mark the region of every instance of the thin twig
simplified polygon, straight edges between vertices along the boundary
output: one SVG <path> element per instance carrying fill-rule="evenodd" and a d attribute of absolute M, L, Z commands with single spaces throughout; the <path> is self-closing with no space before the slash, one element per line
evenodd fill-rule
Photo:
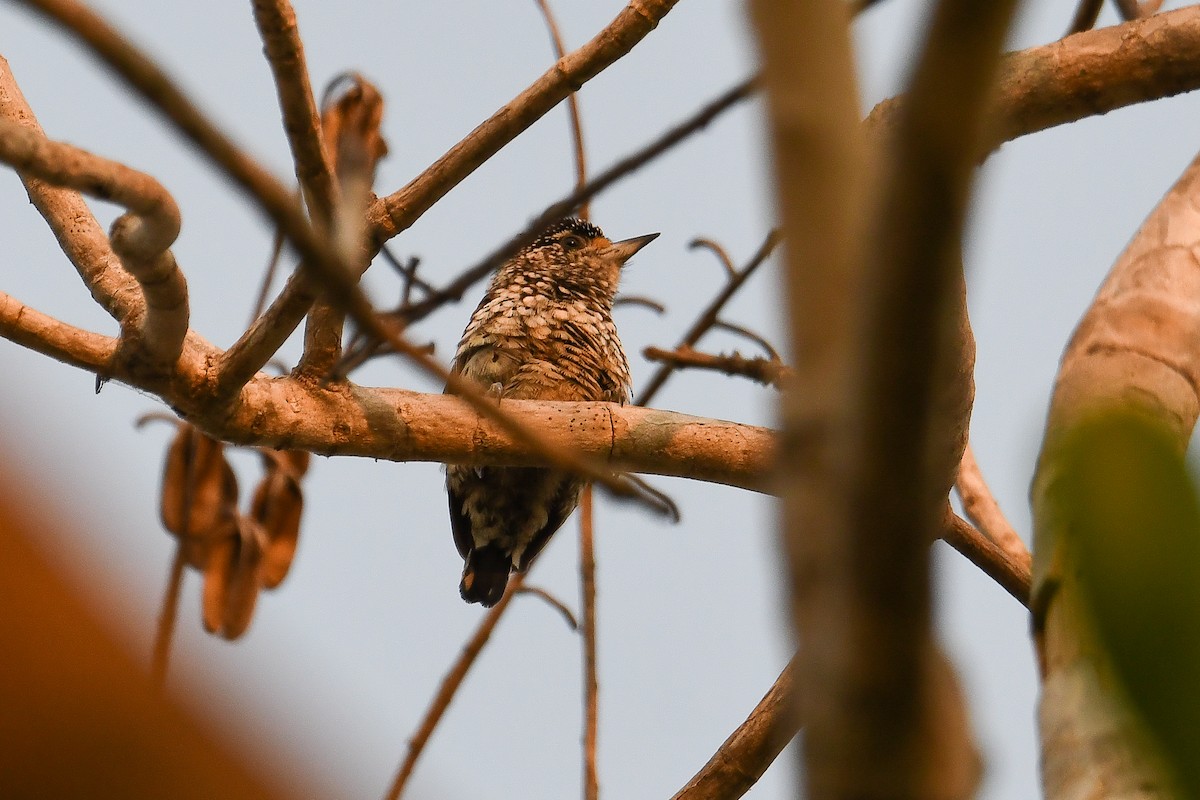
<path fill-rule="evenodd" d="M 796 688 L 796 656 L 791 660 L 744 722 L 726 739 L 709 760 L 683 788 L 673 796 L 671 800 L 736 800 L 750 790 L 783 749 L 800 731 L 800 719 L 797 713 L 798 703 L 794 695 Z"/>
<path fill-rule="evenodd" d="M 721 311 L 729 300 L 745 282 L 766 260 L 780 240 L 779 230 L 774 230 L 767 237 L 747 265 L 728 279 L 725 287 L 700 315 L 678 344 L 677 348 L 694 346 L 705 333 L 715 324 Z M 674 371 L 674 367 L 668 364 L 661 367 L 655 372 L 640 395 L 634 402 L 638 405 L 647 405 Z M 707 240 L 696 240 L 693 246 L 703 246 L 712 249 Z M 724 261 L 719 248 L 713 251 Z"/>
<path fill-rule="evenodd" d="M 572 631 L 578 631 L 579 627 L 578 621 L 575 615 L 565 604 L 550 593 L 542 588 L 524 585 L 517 590 L 517 594 L 525 594 L 535 596 L 541 599 L 561 614 Z"/>
<path fill-rule="evenodd" d="M 654 347 L 648 347 L 643 350 L 643 355 L 649 360 L 669 365 L 674 369 L 687 368 L 694 368 L 718 371 L 727 375 L 747 377 L 759 383 L 781 389 L 783 382 L 789 379 L 792 373 L 790 368 L 778 361 L 761 358 L 746 358 L 737 352 L 717 355 L 698 351 L 686 346 L 671 350 L 665 350 Z"/>
<path fill-rule="evenodd" d="M 585 146 L 577 91 L 571 91 L 566 97 L 573 136 L 573 148 L 575 157 L 576 177 L 576 188 L 580 190 L 586 183 L 587 171 Z M 546 0 L 536 0 L 549 30 L 558 61 L 566 57 L 565 45 L 555 18 Z M 579 207 L 579 216 L 586 220 L 590 218 L 589 205 L 585 202 Z"/>
<path fill-rule="evenodd" d="M 152 683 L 161 691 L 165 687 L 182 585 L 187 561 L 182 538 L 176 545 L 167 585 L 157 626 L 152 657 L 151 673 Z"/>
<path fill-rule="evenodd" d="M 251 327 L 259 318 L 263 312 L 270 289 L 274 281 L 282 255 L 284 238 L 280 232 L 276 231 L 273 240 L 271 252 L 266 270 L 265 270 L 250 322 Z"/>
<path fill-rule="evenodd" d="M 1020 564 L 978 530 L 947 507 L 947 518 L 942 530 L 942 539 L 983 571 L 1011 595 L 1028 608 L 1030 602 L 1031 574 L 1029 565 Z"/>
<path fill-rule="evenodd" d="M 772 361 L 777 362 L 781 360 L 779 353 L 765 337 L 746 327 L 718 319 L 713 324 L 713 328 L 724 330 L 747 339 L 756 344 L 764 350 Z"/>
<path fill-rule="evenodd" d="M 466 643 L 458 659 L 446 675 L 418 728 L 410 740 L 406 756 L 386 795 L 386 800 L 399 800 L 407 782 L 434 729 L 440 721 L 457 691 L 514 595 L 521 588 L 525 575 L 518 572 L 510 578 L 505 594 L 480 622 L 471 638 Z"/>
<path fill-rule="evenodd" d="M 703 128 L 721 114 L 752 94 L 755 84 L 752 78 L 739 84 L 699 110 L 689 118 L 638 150 L 619 161 L 587 183 L 546 208 L 522 231 L 497 248 L 442 289 L 419 303 L 392 312 L 391 316 L 407 325 L 413 324 L 448 302 L 459 300 L 467 290 L 535 239 L 546 227 L 576 210 L 580 205 Z"/>
<path fill-rule="evenodd" d="M 583 491 L 580 502 L 580 559 L 582 623 L 581 630 L 583 651 L 584 685 L 583 780 L 583 800 L 598 800 L 599 794 L 597 759 L 598 715 L 598 693 L 596 627 L 596 596 L 592 489 L 589 485 Z"/>
<path fill-rule="evenodd" d="M 252 4 L 256 23 L 264 46 L 264 52 L 273 76 L 297 178 L 312 218 L 323 224 L 330 222 L 338 202 L 339 192 L 333 173 L 332 160 L 321 137 L 321 123 L 307 68 L 303 43 L 299 33 L 295 11 L 288 0 L 253 0 Z"/>
<path fill-rule="evenodd" d="M 614 308 L 624 305 L 640 306 L 651 310 L 660 315 L 664 314 L 666 310 L 666 306 L 660 302 L 643 296 L 625 295 L 621 295 L 616 298 L 613 304 Z"/>
<path fill-rule="evenodd" d="M 714 240 L 703 237 L 697 237 L 688 244 L 691 249 L 705 248 L 714 253 L 726 271 L 728 278 L 731 280 L 736 279 L 738 271 L 733 262 L 732 258 L 725 247 Z"/>
<path fill-rule="evenodd" d="M 368 212 L 373 240 L 381 244 L 407 228 L 447 193 L 507 144 L 574 91 L 632 50 L 676 4 L 679 0 L 642 0 L 628 4 L 613 21 L 586 44 L 560 60 L 517 97 L 500 109 L 401 190 L 378 200 Z"/>
<path fill-rule="evenodd" d="M 1031 568 L 1032 558 L 1026 546 L 1007 519 L 983 477 L 969 442 L 961 459 L 955 483 L 966 517 L 986 536 L 1003 550 L 1011 560 L 1027 569 Z"/>

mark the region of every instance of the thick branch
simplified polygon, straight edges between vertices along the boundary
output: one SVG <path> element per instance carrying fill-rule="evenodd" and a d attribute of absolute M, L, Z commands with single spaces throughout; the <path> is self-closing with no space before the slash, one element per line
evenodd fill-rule
<path fill-rule="evenodd" d="M 285 449 L 299 449 L 325 455 L 352 455 L 400 461 L 427 461 L 466 464 L 542 465 L 547 462 L 539 449 L 514 438 L 499 425 L 478 415 L 465 400 L 454 396 L 352 386 L 319 387 L 295 379 L 258 377 L 247 386 L 232 416 L 217 416 L 205 406 L 183 408 L 186 415 L 209 435 L 234 443 Z M 519 424 L 540 430 L 551 444 L 589 459 L 637 472 L 688 477 L 761 491 L 765 489 L 776 437 L 769 429 L 645 408 L 604 403 L 504 401 L 501 408 Z"/>
<path fill-rule="evenodd" d="M 1087 537 L 1089 530 L 1066 528 L 1068 520 L 1058 495 L 1065 480 L 1059 450 L 1073 428 L 1097 413 L 1134 407 L 1168 429 L 1181 452 L 1187 448 L 1200 412 L 1200 284 L 1196 279 L 1200 226 L 1200 159 L 1198 155 L 1144 223 L 1116 262 L 1073 335 L 1062 359 L 1047 420 L 1045 438 L 1031 494 L 1034 511 L 1034 626 L 1044 681 L 1039 714 L 1044 791 L 1047 798 L 1118 796 L 1169 797 L 1175 794 L 1153 758 L 1147 757 L 1144 740 L 1126 708 L 1115 698 L 1084 607 L 1076 560 L 1071 557 L 1065 537 Z M 1159 531 L 1138 528 L 1135 535 L 1154 537 Z"/>
<path fill-rule="evenodd" d="M 1001 61 L 993 107 L 994 123 L 985 151 L 1018 137 L 1142 102 L 1173 96 L 1200 88 L 1200 6 L 1191 6 L 1139 20 L 1073 35 L 1052 43 L 1010 54 Z M 877 134 L 893 125 L 906 97 L 900 96 L 879 103 L 866 118 L 867 129 Z"/>
<path fill-rule="evenodd" d="M 634 0 L 608 26 L 582 47 L 562 59 L 519 95 L 499 110 L 401 190 L 378 200 L 368 212 L 369 224 L 377 243 L 382 243 L 407 228 L 436 202 L 476 169 L 570 94 L 626 54 L 647 35 L 679 0 Z"/>

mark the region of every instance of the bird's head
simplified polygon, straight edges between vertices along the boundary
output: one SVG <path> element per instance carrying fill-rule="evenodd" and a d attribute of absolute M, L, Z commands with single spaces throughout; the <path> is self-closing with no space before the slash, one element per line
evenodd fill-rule
<path fill-rule="evenodd" d="M 524 262 L 524 269 L 540 274 L 565 290 L 598 292 L 611 298 L 615 293 L 621 269 L 633 255 L 660 235 L 656 233 L 614 242 L 607 238 L 599 227 L 578 218 L 570 217 L 557 222 L 540 235 L 516 260 Z"/>

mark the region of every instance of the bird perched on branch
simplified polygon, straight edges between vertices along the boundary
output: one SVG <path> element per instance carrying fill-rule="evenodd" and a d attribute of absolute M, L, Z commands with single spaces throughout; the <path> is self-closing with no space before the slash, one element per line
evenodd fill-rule
<path fill-rule="evenodd" d="M 466 328 L 457 349 L 452 370 L 499 399 L 520 399 L 627 402 L 630 388 L 629 368 L 611 314 L 622 266 L 658 233 L 611 243 L 598 227 L 576 217 L 560 220 L 499 269 Z M 457 548 L 465 563 L 459 591 L 465 601 L 491 607 L 502 597 L 512 570 L 524 571 L 576 506 L 585 481 L 572 473 L 550 468 L 518 467 L 474 467 L 449 465 L 446 478 L 451 524 Z"/>

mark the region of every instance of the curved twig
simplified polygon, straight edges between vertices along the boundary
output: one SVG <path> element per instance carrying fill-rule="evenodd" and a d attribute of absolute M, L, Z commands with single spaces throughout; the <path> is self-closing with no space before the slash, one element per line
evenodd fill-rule
<path fill-rule="evenodd" d="M 33 204 L 49 225 L 64 253 L 72 263 L 94 299 L 108 314 L 125 325 L 144 312 L 144 302 L 138 284 L 121 266 L 106 234 L 80 194 L 74 190 L 52 185 L 42 180 L 21 174 L 21 179 Z M 44 133 L 15 80 L 5 59 L 0 54 L 0 116 L 27 127 L 41 137 Z"/>
<path fill-rule="evenodd" d="M 145 174 L 63 143 L 54 142 L 10 120 L 0 118 L 0 160 L 23 172 L 59 186 L 66 186 L 125 206 L 129 210 L 114 222 L 110 235 L 111 245 L 125 269 L 141 286 L 146 308 L 145 317 L 120 343 L 125 356 L 156 373 L 170 373 L 180 355 L 188 326 L 187 285 L 169 250 L 180 230 L 180 215 L 173 199 L 157 181 Z"/>
<path fill-rule="evenodd" d="M 538 597 L 555 610 L 562 616 L 572 631 L 578 631 L 580 625 L 575 615 L 566 604 L 544 589 L 523 584 L 516 593 Z"/>

